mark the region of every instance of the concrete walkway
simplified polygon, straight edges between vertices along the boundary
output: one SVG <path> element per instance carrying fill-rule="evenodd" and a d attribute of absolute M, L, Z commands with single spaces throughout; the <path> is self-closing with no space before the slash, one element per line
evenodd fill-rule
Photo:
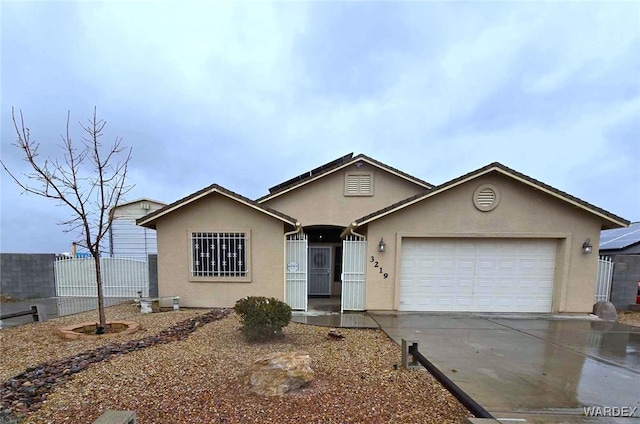
<path fill-rule="evenodd" d="M 379 328 L 378 324 L 365 312 L 357 312 L 353 311 L 345 312 L 341 312 L 341 301 L 340 297 L 332 297 L 328 298 L 310 298 L 308 301 L 308 311 L 304 312 L 300 311 L 292 311 L 292 321 L 300 323 L 335 328 Z"/>
<path fill-rule="evenodd" d="M 338 312 L 316 311 L 311 310 L 307 312 L 300 312 L 296 311 L 292 312 L 292 316 L 291 321 L 306 324 L 336 328 L 379 328 L 379 326 L 366 312 L 348 312 L 342 313 Z"/>
<path fill-rule="evenodd" d="M 419 341 L 419 351 L 467 393 L 497 418 L 525 419 L 530 423 L 572 423 L 599 422 L 640 424 L 640 328 L 614 323 L 584 319 L 556 319 L 559 317 L 535 315 L 530 317 L 494 315 L 370 312 L 368 313 L 392 339 L 400 344 L 402 339 Z M 610 417 L 586 418 L 584 407 L 609 407 L 618 409 L 600 409 L 595 412 L 622 415 L 634 412 L 636 418 Z"/>

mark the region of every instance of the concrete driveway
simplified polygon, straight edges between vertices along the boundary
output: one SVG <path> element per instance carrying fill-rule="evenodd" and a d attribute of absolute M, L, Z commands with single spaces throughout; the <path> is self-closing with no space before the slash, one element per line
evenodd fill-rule
<path fill-rule="evenodd" d="M 419 341 L 419 351 L 467 393 L 497 418 L 524 419 L 532 423 L 572 423 L 576 422 L 640 423 L 640 329 L 622 324 L 584 319 L 556 319 L 552 316 L 531 315 L 527 317 L 520 315 L 458 314 L 373 312 L 369 311 L 370 315 L 390 337 L 400 344 L 402 339 Z M 601 417 L 591 418 L 585 417 L 585 407 L 591 407 Z M 634 418 L 620 417 L 632 414 Z"/>

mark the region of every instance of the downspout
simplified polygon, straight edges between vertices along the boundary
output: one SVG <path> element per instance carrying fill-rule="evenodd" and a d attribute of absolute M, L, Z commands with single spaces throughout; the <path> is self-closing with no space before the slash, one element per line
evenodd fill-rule
<path fill-rule="evenodd" d="M 354 229 L 358 227 L 358 224 L 355 222 L 349 225 L 349 226 L 341 235 L 341 237 L 346 236 L 350 234 L 362 240 L 366 240 L 366 237 L 363 235 L 355 232 Z"/>
<path fill-rule="evenodd" d="M 286 232 L 284 235 L 285 239 L 285 241 L 287 236 L 297 234 L 295 233 L 301 232 L 302 228 L 300 222 L 296 222 L 295 226 L 295 230 L 291 231 L 292 232 Z"/>
<path fill-rule="evenodd" d="M 302 226 L 300 222 L 295 222 L 295 229 L 292 231 L 284 233 L 284 238 L 283 242 L 284 246 L 283 252 L 284 252 L 283 262 L 284 262 L 283 272 L 284 276 L 283 280 L 285 284 L 283 286 L 283 298 L 286 303 L 287 299 L 286 295 L 287 289 L 287 265 L 286 261 L 287 247 L 287 237 L 298 233 L 302 232 Z M 306 306 L 305 309 L 306 311 Z"/>

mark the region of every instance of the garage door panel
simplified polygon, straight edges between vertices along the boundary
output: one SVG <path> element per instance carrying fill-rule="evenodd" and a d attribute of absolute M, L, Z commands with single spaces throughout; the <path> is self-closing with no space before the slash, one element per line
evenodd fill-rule
<path fill-rule="evenodd" d="M 516 272 L 518 268 L 518 264 L 517 260 L 513 259 L 501 259 L 499 260 L 499 264 L 498 266 L 501 274 L 503 274 L 509 272 Z"/>
<path fill-rule="evenodd" d="M 535 281 L 531 279 L 521 278 L 523 279 L 518 279 L 515 284 L 520 292 L 525 291 L 528 293 L 531 292 L 535 291 L 536 287 L 535 285 Z"/>
<path fill-rule="evenodd" d="M 420 257 L 418 260 L 418 267 L 421 271 L 423 269 L 428 270 L 432 270 L 436 268 L 436 261 L 431 259 L 425 258 Z"/>
<path fill-rule="evenodd" d="M 475 299 L 475 305 L 482 308 L 487 309 L 491 308 L 494 301 L 491 297 L 487 296 L 476 296 Z"/>
<path fill-rule="evenodd" d="M 491 293 L 495 292 L 495 288 L 496 282 L 494 278 L 488 278 L 483 276 L 474 281 L 475 285 L 475 293 L 481 294 L 482 293 Z"/>
<path fill-rule="evenodd" d="M 399 309 L 407 311 L 476 311 L 509 312 L 551 312 L 555 266 L 556 244 L 554 240 L 479 239 L 403 239 L 401 261 L 400 302 Z"/>
<path fill-rule="evenodd" d="M 428 289 L 434 287 L 434 283 L 435 283 L 433 278 L 418 278 L 417 280 L 418 286 L 418 290 Z"/>
<path fill-rule="evenodd" d="M 465 258 L 463 259 L 459 259 L 457 262 L 457 266 L 458 274 L 460 274 L 473 275 L 475 271 L 475 261 L 472 259 Z"/>
<path fill-rule="evenodd" d="M 497 272 L 498 266 L 498 261 L 494 258 L 478 258 L 476 262 L 476 273 L 493 274 Z"/>
<path fill-rule="evenodd" d="M 454 274 L 455 273 L 457 269 L 456 264 L 456 260 L 454 259 L 438 259 L 436 268 L 441 272 L 445 272 L 450 274 Z"/>
<path fill-rule="evenodd" d="M 456 297 L 456 302 L 453 304 L 459 307 L 467 308 L 471 308 L 473 304 L 473 298 L 471 297 Z"/>
<path fill-rule="evenodd" d="M 438 244 L 435 248 L 435 254 L 439 256 L 452 256 L 457 253 L 457 243 L 453 242 L 445 242 Z"/>
<path fill-rule="evenodd" d="M 552 305 L 552 300 L 549 296 L 549 298 L 543 299 L 536 299 L 536 304 L 537 308 L 542 309 L 549 310 L 550 312 Z"/>
<path fill-rule="evenodd" d="M 553 279 L 538 279 L 537 282 L 538 287 L 542 290 L 547 291 L 553 288 Z"/>
<path fill-rule="evenodd" d="M 401 260 L 401 270 L 410 269 L 415 267 L 416 260 L 413 259 L 403 258 Z"/>
<path fill-rule="evenodd" d="M 539 260 L 539 265 L 541 269 L 550 270 L 554 271 L 555 269 L 555 258 L 551 259 Z"/>
<path fill-rule="evenodd" d="M 458 293 L 461 293 L 461 291 L 465 293 L 472 293 L 474 286 L 474 279 L 468 278 L 459 278 L 455 280 L 452 280 L 458 290 L 459 290 Z"/>

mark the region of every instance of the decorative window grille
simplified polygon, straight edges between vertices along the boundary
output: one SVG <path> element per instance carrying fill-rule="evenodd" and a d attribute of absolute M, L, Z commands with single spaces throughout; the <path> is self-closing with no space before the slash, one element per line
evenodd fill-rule
<path fill-rule="evenodd" d="M 247 277 L 247 238 L 245 233 L 225 232 L 218 233 L 206 232 L 194 232 L 191 237 L 191 264 L 192 268 L 191 273 L 193 277 Z"/>
<path fill-rule="evenodd" d="M 345 196 L 373 196 L 373 173 L 369 172 L 355 172 L 345 174 Z"/>

